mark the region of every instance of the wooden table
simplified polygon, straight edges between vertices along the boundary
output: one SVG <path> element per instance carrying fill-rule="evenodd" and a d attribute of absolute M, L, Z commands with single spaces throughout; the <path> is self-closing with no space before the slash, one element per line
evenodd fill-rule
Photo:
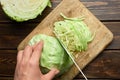
<path fill-rule="evenodd" d="M 103 52 L 101 52 L 99 56 L 93 60 L 90 64 L 85 67 L 83 71 L 90 80 L 107 80 L 120 79 L 120 0 L 81 0 L 86 7 L 99 19 L 113 32 L 114 36 L 114 38 L 111 44 L 108 45 Z M 62 1 L 60 0 L 51 0 L 53 5 L 52 9 L 47 7 L 43 13 L 42 16 L 38 16 L 36 19 L 21 23 L 18 23 L 11 20 L 6 16 L 0 6 L 0 80 L 11 80 L 13 79 L 16 62 L 17 48 L 18 44 L 37 26 L 55 7 Z M 83 80 L 83 78 L 80 73 L 73 79 L 76 80 Z"/>

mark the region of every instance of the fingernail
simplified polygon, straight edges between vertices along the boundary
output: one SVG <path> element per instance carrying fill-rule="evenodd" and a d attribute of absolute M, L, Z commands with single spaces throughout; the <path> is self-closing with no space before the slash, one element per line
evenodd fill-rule
<path fill-rule="evenodd" d="M 37 46 L 38 46 L 39 50 L 41 48 L 43 48 L 43 42 L 40 41 Z"/>
<path fill-rule="evenodd" d="M 51 70 L 54 70 L 55 74 L 58 74 L 59 72 L 59 70 L 54 68 Z"/>
<path fill-rule="evenodd" d="M 39 42 L 43 44 L 45 42 L 42 40 Z"/>
<path fill-rule="evenodd" d="M 56 69 L 55 74 L 58 74 L 59 72 L 60 71 Z"/>
<path fill-rule="evenodd" d="M 32 46 L 28 45 L 27 44 L 26 48 L 30 48 Z"/>
<path fill-rule="evenodd" d="M 42 40 L 38 43 L 41 44 L 43 45 L 44 41 Z"/>

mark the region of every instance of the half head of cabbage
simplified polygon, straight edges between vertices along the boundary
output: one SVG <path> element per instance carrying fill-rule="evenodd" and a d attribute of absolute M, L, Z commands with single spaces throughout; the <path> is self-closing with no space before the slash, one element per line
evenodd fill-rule
<path fill-rule="evenodd" d="M 47 73 L 50 69 L 55 68 L 57 68 L 59 71 L 60 69 L 60 71 L 59 75 L 63 74 L 65 72 L 71 67 L 73 63 L 71 59 L 64 49 L 63 49 L 58 40 L 54 37 L 49 36 L 42 34 L 38 34 L 36 35 L 29 41 L 29 45 L 33 45 L 41 40 L 45 41 L 44 42 L 44 44 L 42 54 L 40 60 L 40 67 L 42 71 L 42 73 Z"/>
<path fill-rule="evenodd" d="M 40 16 L 43 11 L 47 6 L 51 7 L 51 5 L 50 0 L 0 0 L 0 2 L 2 6 L 3 11 L 13 20 L 18 21 L 16 22 L 21 22 L 36 18 L 39 14 Z"/>

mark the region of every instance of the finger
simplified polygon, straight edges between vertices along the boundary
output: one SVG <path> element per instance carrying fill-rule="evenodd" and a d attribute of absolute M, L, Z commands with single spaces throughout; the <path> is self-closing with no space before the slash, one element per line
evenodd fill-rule
<path fill-rule="evenodd" d="M 23 55 L 23 61 L 26 62 L 29 60 L 32 54 L 32 47 L 28 45 L 27 47 L 26 45 Z"/>
<path fill-rule="evenodd" d="M 38 43 L 36 43 L 32 46 L 33 48 L 33 50 L 37 47 Z"/>
<path fill-rule="evenodd" d="M 52 80 L 55 76 L 56 75 L 59 73 L 59 70 L 55 69 L 51 69 L 51 71 L 44 76 L 49 80 Z"/>
<path fill-rule="evenodd" d="M 31 60 L 36 63 L 39 64 L 39 61 L 42 50 L 43 46 L 43 41 L 40 41 L 34 50 L 34 51 L 31 57 Z"/>
<path fill-rule="evenodd" d="M 32 46 L 34 50 L 36 48 L 40 41 L 38 42 L 37 42 Z M 42 40 L 41 40 L 42 42 L 44 41 Z"/>
<path fill-rule="evenodd" d="M 17 63 L 19 64 L 21 62 L 23 55 L 23 50 L 20 50 L 17 55 Z"/>

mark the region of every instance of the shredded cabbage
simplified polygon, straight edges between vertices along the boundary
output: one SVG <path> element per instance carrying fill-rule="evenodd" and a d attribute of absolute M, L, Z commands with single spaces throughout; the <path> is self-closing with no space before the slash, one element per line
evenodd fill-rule
<path fill-rule="evenodd" d="M 61 40 L 65 46 L 71 53 L 73 52 L 80 51 L 78 52 L 85 51 L 87 48 L 88 43 L 92 41 L 93 40 L 93 36 L 86 24 L 83 22 L 83 18 L 68 18 L 62 14 L 61 15 L 64 19 L 63 21 L 59 21 L 54 23 L 54 30 L 58 35 Z"/>

